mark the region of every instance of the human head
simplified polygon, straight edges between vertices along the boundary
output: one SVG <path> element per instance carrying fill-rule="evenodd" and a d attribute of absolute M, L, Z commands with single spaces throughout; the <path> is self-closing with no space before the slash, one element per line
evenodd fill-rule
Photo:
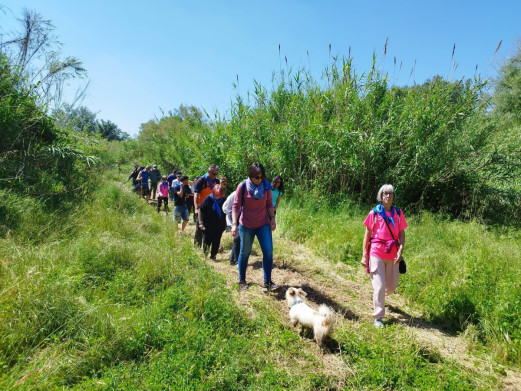
<path fill-rule="evenodd" d="M 157 169 L 157 165 L 153 165 L 153 168 L 154 170 Z"/>
<path fill-rule="evenodd" d="M 162 175 L 161 179 L 162 179 L 163 182 L 167 181 L 167 179 L 166 175 Z"/>
<path fill-rule="evenodd" d="M 391 184 L 382 185 L 377 194 L 377 202 L 382 202 L 382 197 L 383 193 L 392 193 L 392 196 L 391 203 L 394 202 L 395 193 L 394 188 Z"/>
<path fill-rule="evenodd" d="M 278 175 L 273 179 L 272 183 L 272 187 L 275 188 L 277 188 L 277 182 L 278 184 L 278 189 L 282 194 L 283 192 L 283 180 L 281 176 L 279 175 Z"/>
<path fill-rule="evenodd" d="M 179 181 L 184 185 L 186 185 L 188 182 L 188 178 L 189 180 L 188 176 L 180 176 L 180 177 Z"/>
<path fill-rule="evenodd" d="M 226 177 L 222 177 L 220 180 L 220 187 L 224 189 L 227 186 L 228 182 L 227 178 Z"/>
<path fill-rule="evenodd" d="M 150 169 L 150 165 L 147 165 L 144 170 L 146 171 L 144 172 L 148 172 Z"/>
<path fill-rule="evenodd" d="M 258 182 L 263 181 L 261 180 L 265 178 L 265 170 L 262 164 L 258 162 L 254 162 L 249 168 L 248 172 L 248 176 L 252 181 L 255 180 Z"/>
<path fill-rule="evenodd" d="M 219 173 L 219 168 L 217 165 L 213 164 L 211 164 L 208 169 L 208 177 L 215 179 Z"/>
<path fill-rule="evenodd" d="M 216 184 L 218 185 L 215 185 L 212 191 L 213 193 L 214 199 L 220 199 L 224 194 L 224 188 L 220 186 L 222 185 Z"/>

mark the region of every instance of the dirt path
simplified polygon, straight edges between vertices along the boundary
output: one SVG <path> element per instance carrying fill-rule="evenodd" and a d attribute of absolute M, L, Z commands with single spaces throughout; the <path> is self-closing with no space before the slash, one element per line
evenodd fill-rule
<path fill-rule="evenodd" d="M 333 308 L 337 314 L 337 322 L 341 323 L 372 322 L 371 312 L 372 306 L 372 288 L 364 269 L 361 267 L 355 271 L 347 265 L 339 264 L 334 265 L 316 256 L 307 247 L 282 238 L 277 230 L 274 234 L 274 267 L 272 275 L 275 282 L 286 287 L 296 286 L 301 287 L 308 293 L 307 299 L 312 306 L 324 303 Z M 467 342 L 463 336 L 450 334 L 435 325 L 423 321 L 420 313 L 409 306 L 404 298 L 398 294 L 386 298 L 388 322 L 400 324 L 427 348 L 437 350 L 443 358 L 451 360 L 473 372 L 495 377 L 500 381 L 503 390 L 521 390 L 521 373 L 495 363 L 488 357 L 471 352 Z M 265 295 L 261 291 L 263 281 L 262 262 L 262 252 L 255 241 L 246 274 L 249 290 L 242 292 L 234 290 L 234 300 L 248 312 L 256 311 L 250 303 L 263 296 L 286 323 L 290 327 L 288 315 L 289 311 L 284 298 L 285 288 L 280 293 Z M 303 348 L 312 352 L 322 361 L 324 374 L 332 374 L 341 379 L 348 378 L 352 372 L 339 355 L 334 352 L 324 355 L 312 340 L 303 338 Z M 232 241 L 230 233 L 224 233 L 222 241 L 225 251 L 217 256 L 217 262 L 207 261 L 218 272 L 225 277 L 229 288 L 237 287 L 238 272 L 236 266 L 229 265 L 228 259 Z M 185 235 L 187 240 L 193 240 L 194 224 L 190 223 L 187 227 Z"/>

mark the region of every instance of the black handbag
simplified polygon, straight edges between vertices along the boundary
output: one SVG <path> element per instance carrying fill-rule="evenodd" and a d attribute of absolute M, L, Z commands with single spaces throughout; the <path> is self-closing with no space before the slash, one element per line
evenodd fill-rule
<path fill-rule="evenodd" d="M 407 269 L 407 266 L 405 261 L 403 257 L 401 257 L 399 264 L 399 273 L 401 274 L 405 274 Z"/>
<path fill-rule="evenodd" d="M 403 256 L 402 256 L 399 262 L 399 273 L 401 274 L 405 274 L 407 269 L 407 266 Z M 385 224 L 386 224 L 389 231 L 393 240 L 395 240 L 394 236 L 391 229 L 390 229 L 389 225 L 385 219 L 384 220 Z"/>

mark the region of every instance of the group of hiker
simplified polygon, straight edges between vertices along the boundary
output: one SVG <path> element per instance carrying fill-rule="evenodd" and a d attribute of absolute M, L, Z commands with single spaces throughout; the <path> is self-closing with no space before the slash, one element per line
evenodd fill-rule
<path fill-rule="evenodd" d="M 273 266 L 273 246 L 272 233 L 276 228 L 276 210 L 283 191 L 283 181 L 281 176 L 276 176 L 271 183 L 266 179 L 265 170 L 262 164 L 256 162 L 249 167 L 246 180 L 242 181 L 226 199 L 224 194 L 228 184 L 227 178 L 219 177 L 219 167 L 212 163 L 203 177 L 195 177 L 192 182 L 180 172 L 174 171 L 168 176 L 162 176 L 156 166 L 136 167 L 129 177 L 133 182 L 136 189 L 147 201 L 151 193 L 154 200 L 157 189 L 158 199 L 157 209 L 159 213 L 162 203 L 168 216 L 168 199 L 174 200 L 174 219 L 181 227 L 182 232 L 189 220 L 189 214 L 193 208 L 195 228 L 194 239 L 194 246 L 203 248 L 205 255 L 209 252 L 213 262 L 221 250 L 220 243 L 223 232 L 228 229 L 234 238 L 229 261 L 231 265 L 238 265 L 239 290 L 247 289 L 246 271 L 253 242 L 256 236 L 263 254 L 262 265 L 264 277 L 263 292 L 277 292 L 282 287 L 273 282 L 271 275 Z M 402 210 L 394 206 L 395 193 L 393 185 L 387 184 L 381 187 L 377 194 L 377 205 L 369 213 L 364 222 L 366 229 L 363 241 L 362 263 L 370 277 L 373 287 L 374 327 L 384 327 L 382 319 L 385 315 L 385 297 L 393 293 L 398 284 L 399 274 L 405 272 L 405 264 L 402 255 L 407 224 Z"/>
<path fill-rule="evenodd" d="M 220 244 L 223 233 L 228 230 L 232 233 L 234 239 L 229 261 L 231 265 L 238 265 L 239 273 L 239 286 L 241 290 L 247 289 L 246 270 L 254 238 L 257 237 L 263 253 L 263 263 L 264 279 L 263 292 L 278 291 L 281 287 L 272 281 L 271 276 L 273 265 L 273 251 L 272 232 L 276 227 L 275 216 L 279 200 L 284 190 L 282 176 L 276 176 L 271 183 L 266 179 L 264 166 L 257 162 L 250 166 L 247 179 L 239 184 L 237 188 L 226 199 L 225 194 L 228 183 L 226 177 L 219 177 L 219 167 L 214 164 L 210 165 L 207 172 L 201 177 L 196 177 L 191 181 L 179 171 L 174 171 L 169 176 L 161 175 L 156 165 L 140 166 L 136 165 L 134 171 L 129 175 L 128 180 L 132 179 L 135 190 L 148 201 L 150 197 L 155 198 L 157 192 L 157 211 L 159 212 L 163 204 L 167 217 L 169 212 L 168 203 L 169 199 L 174 201 L 174 221 L 181 225 L 180 230 L 183 232 L 189 220 L 189 215 L 193 207 L 195 228 L 194 237 L 194 246 L 203 248 L 205 255 L 209 253 L 211 260 L 216 261 L 217 254 L 222 250 Z"/>

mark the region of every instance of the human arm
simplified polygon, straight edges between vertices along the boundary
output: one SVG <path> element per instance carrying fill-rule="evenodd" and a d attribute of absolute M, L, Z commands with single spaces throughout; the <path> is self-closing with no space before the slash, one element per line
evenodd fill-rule
<path fill-rule="evenodd" d="M 397 252 L 394 263 L 398 263 L 400 260 L 402 256 L 404 243 L 405 243 L 405 230 L 401 230 L 399 233 L 399 239 L 400 245 Z"/>
<path fill-rule="evenodd" d="M 372 230 L 366 227 L 364 236 L 363 241 L 363 252 L 362 256 L 361 263 L 363 266 L 367 266 L 367 262 L 369 261 L 369 253 L 370 239 L 372 234 Z"/>

